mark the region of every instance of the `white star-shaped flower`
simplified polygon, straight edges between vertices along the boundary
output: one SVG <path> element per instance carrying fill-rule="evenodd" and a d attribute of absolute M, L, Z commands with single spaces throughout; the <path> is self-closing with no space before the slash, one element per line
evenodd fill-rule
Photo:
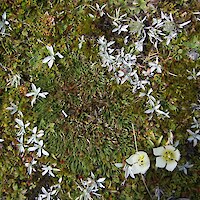
<path fill-rule="evenodd" d="M 37 143 L 38 142 L 38 138 L 42 137 L 44 135 L 44 131 L 42 130 L 41 130 L 37 132 L 37 127 L 34 127 L 32 131 L 33 134 L 32 135 L 27 142 L 27 144 L 32 143 Z"/>
<path fill-rule="evenodd" d="M 188 137 L 188 141 L 191 142 L 193 141 L 193 145 L 194 147 L 198 144 L 197 143 L 200 139 L 200 137 L 199 130 L 197 130 L 194 132 L 188 129 L 187 132 L 191 135 Z"/>
<path fill-rule="evenodd" d="M 43 140 L 41 140 L 37 143 L 35 143 L 33 147 L 29 147 L 28 150 L 29 151 L 36 151 L 37 149 L 37 154 L 39 158 L 40 156 L 41 158 L 42 154 L 46 156 L 49 156 L 49 153 L 45 150 L 43 149 L 44 143 L 43 145 Z"/>
<path fill-rule="evenodd" d="M 55 177 L 55 174 L 54 176 L 53 171 L 61 171 L 59 169 L 53 168 L 50 166 L 43 165 L 42 170 L 43 170 L 42 175 L 43 176 L 48 173 L 50 176 Z"/>
<path fill-rule="evenodd" d="M 48 92 L 41 92 L 40 94 L 41 88 L 39 87 L 40 88 L 36 88 L 36 87 L 32 82 L 31 86 L 32 88 L 32 92 L 26 94 L 27 97 L 33 96 L 31 103 L 31 104 L 33 108 L 33 105 L 36 101 L 37 97 L 47 98 L 46 97 L 47 94 L 48 96 Z"/>
<path fill-rule="evenodd" d="M 53 47 L 52 46 L 46 46 L 46 47 L 50 54 L 50 56 L 45 57 L 42 62 L 44 63 L 48 63 L 49 68 L 51 68 L 52 67 L 55 60 L 55 56 L 58 56 L 59 58 L 63 58 L 63 54 L 62 56 L 58 51 L 55 55 L 53 49 Z"/>
<path fill-rule="evenodd" d="M 34 161 L 34 157 L 31 162 L 25 163 L 25 165 L 27 168 L 28 174 L 31 175 L 32 171 L 37 171 L 33 168 L 33 164 L 34 166 L 37 162 L 35 159 Z"/>

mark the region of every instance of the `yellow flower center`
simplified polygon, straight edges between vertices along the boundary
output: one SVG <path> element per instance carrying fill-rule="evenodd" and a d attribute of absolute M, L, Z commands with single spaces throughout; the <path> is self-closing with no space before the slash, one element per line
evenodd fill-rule
<path fill-rule="evenodd" d="M 174 152 L 169 150 L 168 150 L 164 152 L 163 157 L 166 161 L 170 161 L 175 160 L 174 157 Z"/>
<path fill-rule="evenodd" d="M 144 161 L 145 163 L 144 159 L 144 155 L 140 155 L 138 159 L 138 163 L 140 166 L 144 165 Z"/>

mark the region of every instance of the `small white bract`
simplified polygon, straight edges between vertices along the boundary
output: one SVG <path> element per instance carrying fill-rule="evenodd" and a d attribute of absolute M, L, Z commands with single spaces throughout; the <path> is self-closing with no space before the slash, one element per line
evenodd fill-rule
<path fill-rule="evenodd" d="M 155 156 L 159 156 L 156 159 L 156 167 L 161 168 L 165 168 L 165 166 L 168 171 L 172 171 L 176 168 L 177 164 L 177 163 L 180 159 L 180 151 L 171 145 L 166 145 L 168 146 L 164 146 L 156 148 L 153 149 L 153 153 Z"/>
<path fill-rule="evenodd" d="M 52 46 L 46 46 L 47 50 L 50 52 L 50 56 L 45 57 L 42 62 L 44 63 L 48 63 L 49 68 L 51 68 L 52 67 L 55 60 L 55 56 L 58 56 L 59 58 L 63 58 L 63 54 L 62 56 L 58 51 L 55 55 L 53 49 L 53 47 Z"/>
<path fill-rule="evenodd" d="M 47 94 L 48 96 L 48 92 L 44 92 L 40 93 L 41 89 L 39 86 L 39 88 L 35 88 L 37 87 L 32 83 L 31 85 L 32 89 L 32 92 L 26 94 L 27 97 L 33 96 L 31 103 L 31 104 L 33 108 L 33 105 L 36 101 L 37 97 L 47 98 L 46 97 Z"/>

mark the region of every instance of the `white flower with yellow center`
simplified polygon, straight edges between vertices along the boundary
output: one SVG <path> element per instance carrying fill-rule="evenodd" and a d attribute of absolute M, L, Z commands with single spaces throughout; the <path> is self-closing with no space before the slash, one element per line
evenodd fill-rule
<path fill-rule="evenodd" d="M 180 151 L 171 145 L 167 145 L 167 146 L 155 148 L 153 149 L 153 153 L 155 156 L 159 156 L 156 159 L 156 167 L 161 168 L 165 168 L 165 166 L 168 171 L 172 171 L 176 168 L 177 164 L 177 163 L 180 159 Z"/>
<path fill-rule="evenodd" d="M 150 160 L 146 152 L 142 151 L 139 151 L 129 157 L 126 161 L 130 166 L 131 164 L 134 172 L 134 174 L 140 174 L 138 173 L 145 174 L 148 169 L 149 169 L 150 165 Z"/>

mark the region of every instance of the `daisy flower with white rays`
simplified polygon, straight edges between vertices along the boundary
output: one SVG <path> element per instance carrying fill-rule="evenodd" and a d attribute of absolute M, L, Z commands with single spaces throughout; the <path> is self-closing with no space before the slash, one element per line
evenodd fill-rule
<path fill-rule="evenodd" d="M 27 142 L 27 144 L 33 143 L 37 143 L 39 138 L 43 136 L 44 135 L 44 131 L 42 130 L 41 130 L 37 132 L 37 126 L 33 128 L 32 133 L 33 133 Z"/>
<path fill-rule="evenodd" d="M 16 113 L 17 113 L 21 116 L 19 117 L 23 117 L 23 115 L 21 111 L 19 109 L 18 111 L 18 106 L 11 102 L 10 101 L 11 106 L 6 108 L 6 110 L 8 110 L 12 112 L 9 114 L 14 115 Z"/>
<path fill-rule="evenodd" d="M 32 166 L 34 165 L 38 162 L 35 160 L 34 161 L 34 157 L 31 162 L 29 162 L 25 163 L 26 168 L 27 166 L 27 171 L 30 176 L 32 173 L 33 170 L 35 172 L 36 171 L 34 167 Z"/>
<path fill-rule="evenodd" d="M 28 151 L 33 152 L 31 151 L 36 151 L 37 149 L 37 156 L 40 157 L 43 155 L 48 156 L 49 156 L 49 154 L 44 148 L 43 150 L 44 145 L 43 140 L 41 140 L 37 143 L 35 143 L 33 147 L 29 147 L 28 150 Z"/>
<path fill-rule="evenodd" d="M 41 165 L 43 166 L 42 169 L 43 170 L 42 175 L 43 176 L 48 173 L 49 176 L 55 177 L 55 174 L 54 176 L 53 171 L 60 171 L 60 170 L 56 168 L 52 168 L 49 164 L 49 166 L 45 165 Z"/>
<path fill-rule="evenodd" d="M 187 140 L 190 142 L 193 142 L 193 146 L 194 148 L 197 144 L 199 140 L 200 142 L 200 133 L 199 135 L 200 130 L 199 129 L 194 132 L 188 129 L 187 131 L 190 135 Z"/>
<path fill-rule="evenodd" d="M 33 96 L 31 103 L 32 108 L 33 106 L 33 104 L 37 101 L 35 100 L 39 97 L 46 98 L 46 95 L 48 95 L 48 92 L 40 92 L 41 90 L 40 86 L 39 88 L 35 88 L 37 87 L 32 83 L 31 86 L 32 88 L 32 92 L 26 94 L 27 97 Z"/>
<path fill-rule="evenodd" d="M 132 165 L 134 172 L 134 174 L 140 174 L 138 173 L 145 174 L 148 169 L 149 169 L 150 165 L 150 160 L 146 152 L 142 151 L 139 151 L 129 157 L 126 161 L 129 165 Z"/>
<path fill-rule="evenodd" d="M 180 151 L 171 145 L 166 145 L 168 146 L 157 147 L 159 148 L 153 148 L 153 154 L 159 157 L 156 157 L 156 167 L 161 168 L 166 168 L 166 170 L 171 171 L 172 171 L 176 168 L 177 164 L 177 163 L 180 159 Z"/>
<path fill-rule="evenodd" d="M 55 60 L 55 56 L 57 56 L 62 59 L 64 56 L 62 55 L 58 52 L 55 54 L 54 55 L 53 47 L 51 46 L 46 46 L 46 47 L 50 54 L 50 56 L 45 57 L 42 62 L 44 63 L 48 63 L 49 68 L 51 68 L 52 67 Z"/>

